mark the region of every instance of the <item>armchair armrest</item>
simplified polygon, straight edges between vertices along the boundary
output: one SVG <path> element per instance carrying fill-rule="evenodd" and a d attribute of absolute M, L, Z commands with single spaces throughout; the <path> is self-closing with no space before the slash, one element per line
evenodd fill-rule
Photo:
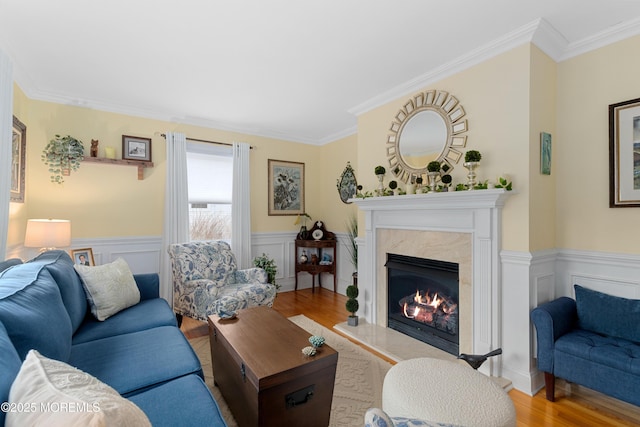
<path fill-rule="evenodd" d="M 557 299 L 543 304 L 534 309 L 531 313 L 531 318 L 536 328 L 537 336 L 537 347 L 538 369 L 545 372 L 552 373 L 554 368 L 553 357 L 554 343 L 558 338 L 574 329 L 577 323 L 577 312 L 575 300 L 567 297 L 561 297 Z"/>
<path fill-rule="evenodd" d="M 251 268 L 247 269 L 237 270 L 235 273 L 235 283 L 250 283 L 263 284 L 268 282 L 268 276 L 265 270 L 261 268 Z"/>
<path fill-rule="evenodd" d="M 147 300 L 157 298 L 159 298 L 159 275 L 156 273 L 151 273 L 147 274 L 134 274 L 134 280 L 135 280 L 140 292 L 140 296 L 141 300 Z"/>

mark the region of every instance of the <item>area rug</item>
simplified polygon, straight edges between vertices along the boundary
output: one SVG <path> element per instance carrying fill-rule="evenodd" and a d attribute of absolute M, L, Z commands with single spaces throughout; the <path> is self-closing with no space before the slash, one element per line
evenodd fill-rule
<path fill-rule="evenodd" d="M 303 315 L 288 318 L 311 335 L 320 335 L 326 338 L 326 343 L 339 353 L 330 420 L 330 426 L 334 427 L 362 426 L 364 422 L 364 415 L 367 409 L 373 407 L 381 407 L 382 384 L 385 375 L 391 365 L 339 335 L 313 321 Z M 200 337 L 189 340 L 201 362 L 205 376 L 205 381 L 219 405 L 222 414 L 229 427 L 236 427 L 237 423 L 222 396 L 218 388 L 214 386 L 209 341 L 208 337 Z"/>

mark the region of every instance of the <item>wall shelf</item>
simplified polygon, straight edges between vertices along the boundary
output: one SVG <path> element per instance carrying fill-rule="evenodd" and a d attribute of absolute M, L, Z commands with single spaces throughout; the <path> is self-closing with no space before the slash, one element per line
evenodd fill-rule
<path fill-rule="evenodd" d="M 130 160 L 120 159 L 114 159 L 95 157 L 84 157 L 82 161 L 97 163 L 101 163 L 119 165 L 129 166 L 133 166 L 137 167 L 138 171 L 138 180 L 144 180 L 144 169 L 154 167 L 153 162 L 147 161 Z"/>

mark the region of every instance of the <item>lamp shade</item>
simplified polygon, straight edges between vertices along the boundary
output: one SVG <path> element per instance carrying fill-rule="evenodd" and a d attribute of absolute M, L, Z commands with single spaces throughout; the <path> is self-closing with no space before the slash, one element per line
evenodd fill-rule
<path fill-rule="evenodd" d="M 71 243 L 71 226 L 69 220 L 53 219 L 29 219 L 27 223 L 24 246 L 29 247 L 47 248 L 49 249 L 53 248 L 68 247 Z"/>

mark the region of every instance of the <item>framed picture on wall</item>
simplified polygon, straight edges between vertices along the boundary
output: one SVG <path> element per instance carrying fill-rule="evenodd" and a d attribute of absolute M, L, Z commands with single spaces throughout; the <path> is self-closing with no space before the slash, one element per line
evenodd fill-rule
<path fill-rule="evenodd" d="M 10 199 L 11 202 L 24 203 L 25 191 L 25 174 L 26 126 L 17 118 L 13 115 L 11 166 Z"/>
<path fill-rule="evenodd" d="M 133 136 L 123 135 L 122 138 L 122 159 L 127 160 L 152 161 L 151 150 L 151 138 L 142 138 Z"/>
<path fill-rule="evenodd" d="M 541 157 L 540 162 L 541 168 L 540 172 L 544 175 L 551 175 L 552 144 L 552 138 L 551 134 L 545 132 L 541 132 L 540 136 L 541 148 Z"/>
<path fill-rule="evenodd" d="M 71 249 L 71 256 L 73 260 L 76 265 L 95 266 L 94 258 L 93 253 L 91 248 L 85 248 L 81 249 Z"/>
<path fill-rule="evenodd" d="M 609 105 L 609 142 L 610 184 L 610 207 L 640 207 L 640 98 Z"/>
<path fill-rule="evenodd" d="M 296 215 L 305 213 L 304 199 L 305 195 L 304 188 L 304 163 L 268 159 L 268 215 Z"/>

